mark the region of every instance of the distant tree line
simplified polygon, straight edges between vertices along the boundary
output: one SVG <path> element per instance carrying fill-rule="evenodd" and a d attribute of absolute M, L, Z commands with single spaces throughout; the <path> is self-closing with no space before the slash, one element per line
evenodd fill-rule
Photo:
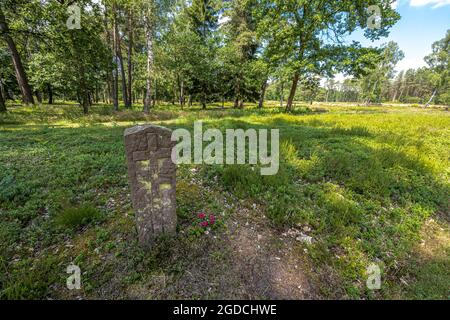
<path fill-rule="evenodd" d="M 395 76 L 394 67 L 403 54 L 396 44 L 391 42 L 380 48 L 365 48 L 356 42 L 348 44 L 343 40 L 346 35 L 361 28 L 368 39 L 376 39 L 387 36 L 389 29 L 400 17 L 391 5 L 394 0 L 342 0 L 338 1 L 256 0 L 76 0 L 3 0 L 0 5 L 0 111 L 6 111 L 5 100 L 21 98 L 24 104 L 46 103 L 51 104 L 57 100 L 78 101 L 86 114 L 92 104 L 101 102 L 111 104 L 115 110 L 140 104 L 145 113 L 161 101 L 189 106 L 195 102 L 206 108 L 208 103 L 232 101 L 235 108 L 243 108 L 246 102 L 256 102 L 260 108 L 267 99 L 278 100 L 286 111 L 292 110 L 295 101 L 362 101 L 369 104 L 387 101 L 448 103 L 448 62 L 449 34 L 433 46 L 433 52 L 427 59 L 428 67 L 404 72 Z M 369 25 L 371 14 L 367 9 L 371 5 L 379 5 L 383 22 L 376 29 Z M 66 21 L 76 19 L 72 5 L 76 5 L 81 14 L 80 28 L 69 28 Z M 338 72 L 352 78 L 337 84 L 332 78 Z"/>

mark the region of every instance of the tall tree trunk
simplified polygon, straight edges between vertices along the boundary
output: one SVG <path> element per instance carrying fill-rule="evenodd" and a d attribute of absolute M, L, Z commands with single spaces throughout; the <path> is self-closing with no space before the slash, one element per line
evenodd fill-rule
<path fill-rule="evenodd" d="M 280 101 L 280 108 L 283 108 L 284 92 L 284 82 L 281 80 Z"/>
<path fill-rule="evenodd" d="M 292 106 L 296 91 L 298 83 L 299 77 L 299 73 L 297 72 L 295 72 L 293 77 L 292 84 L 286 107 L 286 112 L 288 112 L 292 111 Z"/>
<path fill-rule="evenodd" d="M 396 101 L 397 95 L 397 89 L 395 89 L 393 94 L 392 99 L 391 101 L 394 102 Z"/>
<path fill-rule="evenodd" d="M 435 96 L 437 92 L 437 88 L 436 90 L 435 88 L 432 94 L 432 95 L 428 101 L 424 106 L 424 108 L 428 107 L 431 103 Z"/>
<path fill-rule="evenodd" d="M 1 94 L 2 94 L 5 101 L 9 98 L 9 96 L 6 88 L 1 78 L 0 79 L 0 88 Z"/>
<path fill-rule="evenodd" d="M 152 107 L 155 107 L 157 99 L 157 80 L 155 77 L 154 81 L 153 92 Z"/>
<path fill-rule="evenodd" d="M 14 67 L 17 79 L 20 89 L 22 93 L 23 99 L 26 104 L 34 104 L 34 101 L 31 88 L 28 81 L 20 56 L 18 52 L 15 44 L 13 40 L 9 34 L 9 29 L 4 16 L 2 9 L 0 7 L 0 32 L 5 40 L 11 53 Z"/>
<path fill-rule="evenodd" d="M 120 69 L 121 74 L 122 92 L 122 96 L 124 103 L 124 104 L 127 108 L 129 105 L 127 90 L 128 90 L 127 85 L 126 73 L 125 72 L 122 53 L 121 50 L 121 43 L 120 36 L 118 30 L 116 30 L 116 34 L 117 40 L 116 45 L 117 43 L 116 50 L 116 54 L 118 58 Z M 116 28 L 118 28 L 117 24 L 116 23 Z"/>
<path fill-rule="evenodd" d="M 237 96 L 235 96 L 233 108 L 236 108 L 236 110 L 239 106 L 239 101 Z"/>
<path fill-rule="evenodd" d="M 234 108 L 239 108 L 240 94 L 240 77 L 238 76 L 236 83 L 234 87 L 234 96 L 235 94 L 234 103 Z"/>
<path fill-rule="evenodd" d="M 118 94 L 118 64 L 116 51 L 117 43 L 117 36 L 116 34 L 117 30 L 116 26 L 117 22 L 115 2 L 114 1 L 112 11 L 113 16 L 112 29 L 112 41 L 110 40 L 112 47 L 113 56 L 112 77 L 112 93 L 113 107 L 115 111 L 118 111 L 119 107 Z M 111 33 L 107 32 L 109 40 L 111 38 L 110 34 Z"/>
<path fill-rule="evenodd" d="M 80 85 L 81 89 L 81 94 L 80 98 L 83 109 L 83 113 L 86 114 L 88 113 L 89 108 L 89 93 L 86 85 L 85 74 L 84 66 L 82 63 L 80 66 L 80 81 L 81 81 Z"/>
<path fill-rule="evenodd" d="M 202 99 L 201 104 L 202 102 L 202 109 L 204 109 L 205 111 L 206 107 L 206 94 L 205 90 L 203 90 Z"/>
<path fill-rule="evenodd" d="M 83 112 L 84 114 L 88 114 L 88 110 L 89 104 L 88 95 L 85 91 L 85 93 L 83 93 L 82 98 L 82 102 Z"/>
<path fill-rule="evenodd" d="M 182 79 L 180 82 L 180 102 L 181 108 L 183 108 L 185 104 L 184 87 L 184 82 Z"/>
<path fill-rule="evenodd" d="M 47 84 L 47 88 L 48 100 L 48 104 L 53 104 L 53 92 L 51 84 Z"/>
<path fill-rule="evenodd" d="M 147 66 L 146 85 L 146 89 L 143 112 L 147 113 L 149 112 L 151 101 L 152 96 L 151 87 L 151 77 L 153 62 L 153 47 L 152 30 L 150 22 L 150 17 L 146 16 L 146 31 L 145 29 L 146 36 L 147 61 Z"/>
<path fill-rule="evenodd" d="M 107 104 L 111 103 L 112 100 L 111 99 L 112 95 L 111 90 L 111 78 L 109 73 L 108 72 L 106 83 L 106 87 L 104 87 L 104 95 L 105 95 L 104 99 L 104 103 L 108 103 Z"/>
<path fill-rule="evenodd" d="M 400 103 L 402 101 L 402 97 L 404 89 L 403 86 L 402 86 L 400 90 L 400 91 L 399 95 L 397 99 Z"/>
<path fill-rule="evenodd" d="M 131 9 L 130 9 L 128 17 L 128 45 L 127 49 L 128 79 L 128 84 L 127 93 L 128 99 L 126 107 L 131 108 L 132 106 L 132 74 L 133 68 L 132 64 L 133 44 L 133 14 Z"/>
<path fill-rule="evenodd" d="M 374 84 L 374 87 L 372 92 L 372 96 L 373 96 L 377 93 L 375 93 L 378 87 L 378 79 L 377 79 Z M 378 102 L 378 98 L 379 98 L 377 94 L 375 98 L 376 101 L 373 102 Z"/>
<path fill-rule="evenodd" d="M 42 102 L 42 96 L 40 92 L 36 90 L 35 93 L 38 103 L 41 104 Z"/>
<path fill-rule="evenodd" d="M 267 86 L 267 79 L 265 79 L 261 87 L 260 97 L 259 99 L 258 108 L 262 108 L 263 106 L 265 94 Z"/>
<path fill-rule="evenodd" d="M 3 95 L 0 89 L 0 112 L 6 112 L 7 110 L 5 100 L 4 101 Z"/>

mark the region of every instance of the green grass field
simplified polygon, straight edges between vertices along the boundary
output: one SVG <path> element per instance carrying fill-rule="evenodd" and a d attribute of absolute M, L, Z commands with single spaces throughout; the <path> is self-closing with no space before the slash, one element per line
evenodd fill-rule
<path fill-rule="evenodd" d="M 251 107 L 241 110 L 211 106 L 205 112 L 196 107 L 182 110 L 177 106 L 159 106 L 146 116 L 137 109 L 113 113 L 110 106 L 93 106 L 89 115 L 83 116 L 79 106 L 69 105 L 32 107 L 8 106 L 9 112 L 0 116 L 0 295 L 1 299 L 50 298 L 234 298 L 299 297 L 294 289 L 278 289 L 274 284 L 268 291 L 239 278 L 260 277 L 244 269 L 241 276 L 238 271 L 246 258 L 236 256 L 239 250 L 249 250 L 256 260 L 255 265 L 263 265 L 265 260 L 274 257 L 281 261 L 279 278 L 298 277 L 299 271 L 286 271 L 296 260 L 309 288 L 304 297 L 386 299 L 450 299 L 449 154 L 450 115 L 443 108 L 423 109 L 410 106 L 380 106 L 316 105 L 298 106 L 293 114 L 284 114 L 275 107 L 261 110 Z M 147 253 L 137 246 L 127 178 L 123 139 L 124 129 L 138 123 L 150 122 L 173 128 L 185 127 L 191 129 L 195 120 L 204 120 L 204 128 L 280 128 L 280 170 L 276 176 L 262 176 L 250 166 L 181 165 L 177 173 L 177 211 L 179 218 L 178 235 L 174 238 L 161 239 L 159 245 Z M 82 269 L 82 289 L 77 291 L 66 290 L 66 268 L 72 261 Z M 378 264 L 382 271 L 382 289 L 373 291 L 366 288 L 366 267 L 372 263 Z M 220 217 L 215 227 L 207 232 L 195 223 L 195 212 L 210 212 Z M 313 238 L 311 245 L 285 236 L 290 230 L 302 230 Z M 249 231 L 269 240 L 264 245 L 264 257 L 258 254 Z M 275 274 L 261 273 L 261 281 L 275 281 Z M 164 285 L 154 279 L 165 276 Z"/>

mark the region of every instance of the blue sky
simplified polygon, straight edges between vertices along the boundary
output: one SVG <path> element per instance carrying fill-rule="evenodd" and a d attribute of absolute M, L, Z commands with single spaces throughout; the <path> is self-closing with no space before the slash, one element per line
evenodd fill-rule
<path fill-rule="evenodd" d="M 377 46 L 390 40 L 397 42 L 405 54 L 405 58 L 399 62 L 396 69 L 399 71 L 411 68 L 415 68 L 425 66 L 424 57 L 431 52 L 431 47 L 432 43 L 443 38 L 450 27 L 450 0 L 398 0 L 395 5 L 402 18 L 391 28 L 389 37 L 380 39 L 379 41 L 372 42 L 364 38 L 360 32 L 351 35 L 350 39 L 359 41 L 366 46 Z"/>

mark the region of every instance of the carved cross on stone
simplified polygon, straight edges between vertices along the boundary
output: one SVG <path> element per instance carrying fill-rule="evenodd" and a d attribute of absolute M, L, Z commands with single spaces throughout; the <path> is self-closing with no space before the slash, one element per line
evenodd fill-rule
<path fill-rule="evenodd" d="M 139 243 L 144 246 L 150 246 L 155 238 L 164 233 L 174 233 L 176 228 L 176 199 L 175 195 L 176 179 L 176 166 L 171 159 L 171 151 L 176 142 L 171 142 L 171 129 L 154 125 L 139 125 L 125 130 L 124 135 L 129 178 L 131 189 L 132 202 L 135 211 Z"/>

